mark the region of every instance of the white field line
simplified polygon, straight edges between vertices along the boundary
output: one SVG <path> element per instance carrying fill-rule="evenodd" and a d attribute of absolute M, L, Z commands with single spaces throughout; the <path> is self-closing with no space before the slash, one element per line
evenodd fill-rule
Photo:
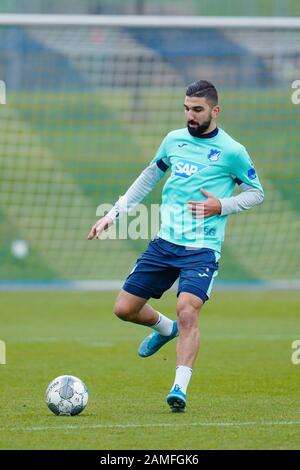
<path fill-rule="evenodd" d="M 234 422 L 202 422 L 182 423 L 184 422 L 176 423 L 136 423 L 114 424 L 106 424 L 76 425 L 67 424 L 58 426 L 26 426 L 6 427 L 2 428 L 2 431 L 7 431 L 11 432 L 18 431 L 30 432 L 35 431 L 46 431 L 51 430 L 55 431 L 60 430 L 66 430 L 111 429 L 143 428 L 156 428 L 193 427 L 230 427 L 267 426 L 300 426 L 300 420 L 296 420 L 294 421 L 256 421 Z"/>
<path fill-rule="evenodd" d="M 114 341 L 103 341 L 95 339 L 83 338 L 77 337 L 71 338 L 49 337 L 15 338 L 6 340 L 7 343 L 30 343 L 73 343 L 77 342 L 98 347 L 110 347 L 120 342 L 137 341 L 137 338 L 127 338 L 116 336 L 114 336 Z M 295 333 L 253 335 L 245 333 L 245 334 L 225 334 L 215 334 L 211 335 L 207 334 L 205 336 L 205 341 L 230 340 L 242 340 L 265 341 L 280 341 L 291 340 L 295 337 Z"/>
<path fill-rule="evenodd" d="M 112 341 L 103 341 L 95 339 L 83 338 L 73 337 L 75 338 L 63 338 L 51 336 L 52 337 L 20 338 L 13 338 L 6 340 L 6 344 L 36 344 L 59 343 L 79 343 L 100 348 L 109 348 L 121 342 L 138 341 L 138 338 L 127 338 L 123 336 L 114 336 Z M 233 334 L 205 334 L 205 341 L 238 341 L 242 340 L 261 341 L 292 341 L 295 337 L 295 333 L 271 334 L 252 335 L 247 333 Z"/>
<path fill-rule="evenodd" d="M 122 286 L 125 280 L 111 280 L 81 280 L 77 281 L 69 280 L 38 281 L 0 281 L 0 292 L 44 292 L 48 291 L 53 292 L 61 291 L 66 292 L 76 292 L 81 291 L 85 292 L 94 291 L 118 291 Z M 286 291 L 295 290 L 300 290 L 300 278 L 298 279 L 249 282 L 216 281 L 215 291 L 228 291 L 230 292 L 239 291 L 243 292 L 248 291 L 263 291 L 282 290 Z M 176 291 L 177 287 L 177 280 L 174 285 L 170 288 L 170 291 Z"/>
<path fill-rule="evenodd" d="M 221 16 L 180 16 L 166 15 L 162 16 L 156 15 L 103 15 L 81 14 L 0 14 L 0 25 L 29 25 L 80 26 L 131 27 L 144 28 L 148 27 L 155 28 L 163 27 L 200 28 L 264 28 L 268 29 L 279 28 L 296 29 L 300 27 L 300 17 L 270 17 L 266 16 L 258 17 L 248 16 L 250 17 L 232 16 L 225 17 Z"/>

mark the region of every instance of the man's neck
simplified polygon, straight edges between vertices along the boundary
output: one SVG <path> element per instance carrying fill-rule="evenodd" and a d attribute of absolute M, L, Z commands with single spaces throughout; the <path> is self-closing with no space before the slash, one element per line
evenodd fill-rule
<path fill-rule="evenodd" d="M 201 139 L 205 139 L 212 138 L 216 136 L 218 134 L 219 130 L 217 126 L 215 126 L 210 132 L 206 131 L 206 132 L 198 136 L 197 138 Z"/>
<path fill-rule="evenodd" d="M 205 134 L 209 134 L 214 131 L 217 127 L 217 126 L 216 122 L 211 122 L 210 126 L 209 127 L 202 135 L 204 136 Z"/>

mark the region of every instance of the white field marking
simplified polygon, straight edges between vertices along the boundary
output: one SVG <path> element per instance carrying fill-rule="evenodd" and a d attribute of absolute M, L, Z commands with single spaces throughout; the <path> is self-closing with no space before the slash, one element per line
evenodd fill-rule
<path fill-rule="evenodd" d="M 59 426 L 21 426 L 2 428 L 3 431 L 25 431 L 25 432 L 53 430 L 55 431 L 60 430 L 65 430 L 102 429 L 108 429 L 141 428 L 150 428 L 161 427 L 166 428 L 183 427 L 236 427 L 259 426 L 300 426 L 300 420 L 295 421 L 257 421 L 235 422 L 208 422 L 180 423 L 147 423 L 141 424 L 137 423 L 117 424 L 105 424 L 83 425 L 72 425 L 68 424 Z"/>
<path fill-rule="evenodd" d="M 155 28 L 159 27 L 204 28 L 215 28 L 219 27 L 226 28 L 257 28 L 271 29 L 278 28 L 294 29 L 299 28 L 300 22 L 298 17 L 253 17 L 229 16 L 224 18 L 223 16 L 189 16 L 151 15 L 103 15 L 81 14 L 20 14 L 16 13 L 8 14 L 0 14 L 0 25 L 17 25 L 28 26 L 28 25 L 83 26 L 138 27 L 150 27 Z"/>
<path fill-rule="evenodd" d="M 47 282 L 34 281 L 30 282 L 24 281 L 0 281 L 0 292 L 25 291 L 33 292 L 40 291 L 48 291 L 76 292 L 81 291 L 85 292 L 94 291 L 117 291 L 123 286 L 124 280 L 81 280 L 75 281 L 70 279 L 65 281 L 55 280 Z M 299 279 L 279 280 L 246 282 L 216 281 L 215 291 L 237 292 L 235 291 L 244 292 L 272 291 L 275 290 L 292 291 L 300 289 L 300 276 Z M 177 280 L 174 285 L 170 288 L 170 291 L 177 291 Z M 1 145 L 0 147 L 0 164 L 1 162 Z"/>
<path fill-rule="evenodd" d="M 9 341 L 11 343 L 66 343 L 78 342 L 97 347 L 110 347 L 120 342 L 120 341 L 125 342 L 131 341 L 130 342 L 138 341 L 138 338 L 127 338 L 122 337 L 114 336 L 115 341 L 111 342 L 105 341 L 98 341 L 97 339 L 81 338 L 76 337 L 72 338 L 47 337 L 25 338 L 14 338 Z M 288 333 L 280 334 L 250 335 L 246 333 L 237 334 L 233 335 L 223 333 L 225 334 L 215 334 L 211 335 L 207 334 L 205 336 L 205 341 L 249 340 L 258 341 L 279 341 L 294 340 L 295 333 L 287 334 Z"/>

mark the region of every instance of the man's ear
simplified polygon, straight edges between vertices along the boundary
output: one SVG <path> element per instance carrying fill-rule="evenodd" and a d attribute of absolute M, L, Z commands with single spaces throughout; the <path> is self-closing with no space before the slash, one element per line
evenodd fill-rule
<path fill-rule="evenodd" d="M 218 105 L 217 105 L 213 107 L 212 112 L 212 117 L 215 119 L 221 111 L 221 107 Z"/>

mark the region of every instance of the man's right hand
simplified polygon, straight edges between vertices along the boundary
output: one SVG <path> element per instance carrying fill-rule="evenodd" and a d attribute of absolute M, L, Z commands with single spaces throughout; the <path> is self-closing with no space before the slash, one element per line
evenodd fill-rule
<path fill-rule="evenodd" d="M 92 228 L 87 237 L 88 240 L 93 240 L 96 236 L 96 238 L 100 238 L 99 237 L 103 231 L 108 229 L 113 223 L 112 219 L 110 217 L 106 216 L 104 216 L 95 223 Z"/>

